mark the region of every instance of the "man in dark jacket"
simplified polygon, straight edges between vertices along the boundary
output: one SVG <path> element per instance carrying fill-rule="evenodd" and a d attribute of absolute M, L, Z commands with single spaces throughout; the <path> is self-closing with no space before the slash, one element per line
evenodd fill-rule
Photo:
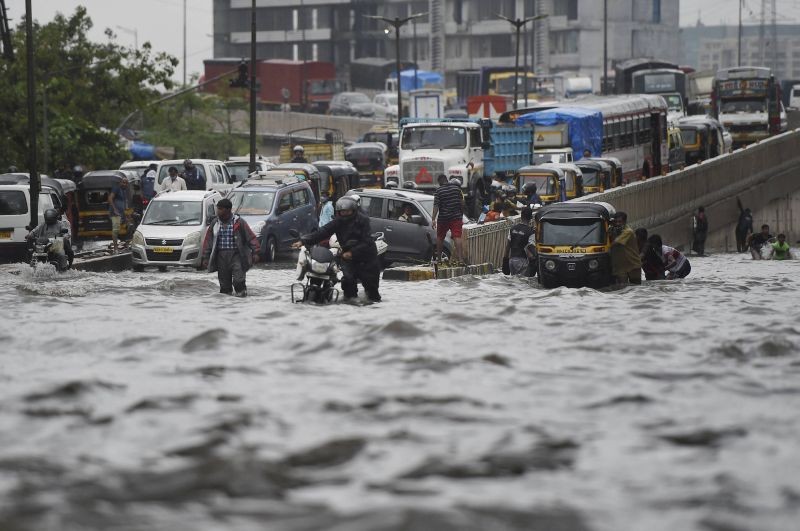
<path fill-rule="evenodd" d="M 745 252 L 748 248 L 747 239 L 754 233 L 753 224 L 753 219 L 751 211 L 749 208 L 743 208 L 737 198 L 740 214 L 735 230 L 736 239 L 738 252 Z"/>
<path fill-rule="evenodd" d="M 692 250 L 696 252 L 699 256 L 704 256 L 705 241 L 706 241 L 708 230 L 708 221 L 703 206 L 700 206 L 693 218 L 693 241 Z"/>
<path fill-rule="evenodd" d="M 336 215 L 332 221 L 310 234 L 302 237 L 302 242 L 296 242 L 292 247 L 299 248 L 302 244 L 308 248 L 321 241 L 328 239 L 335 234 L 342 251 L 340 265 L 343 277 L 341 282 L 345 300 L 352 298 L 357 296 L 357 284 L 360 279 L 370 301 L 380 302 L 381 298 L 379 290 L 380 266 L 375 242 L 371 234 L 370 218 L 360 210 L 356 201 L 350 196 L 344 196 L 337 201 L 335 207 Z"/>
<path fill-rule="evenodd" d="M 207 268 L 208 273 L 217 272 L 220 286 L 220 293 L 231 294 L 235 288 L 237 297 L 247 297 L 246 273 L 254 263 L 258 261 L 258 252 L 260 248 L 257 238 L 245 220 L 231 212 L 232 204 L 229 199 L 225 198 L 218 201 L 216 206 L 218 218 L 208 228 L 204 237 L 201 267 Z"/>
<path fill-rule="evenodd" d="M 531 225 L 532 215 L 532 209 L 527 206 L 522 208 L 519 222 L 510 229 L 505 256 L 509 259 L 509 270 L 508 274 L 513 275 L 534 276 L 536 269 L 535 258 L 535 238 L 534 229 Z M 534 267 L 528 267 L 532 261 Z"/>
<path fill-rule="evenodd" d="M 206 190 L 206 181 L 204 177 L 190 159 L 186 159 L 184 162 L 184 171 L 181 173 L 186 183 L 188 190 Z"/>

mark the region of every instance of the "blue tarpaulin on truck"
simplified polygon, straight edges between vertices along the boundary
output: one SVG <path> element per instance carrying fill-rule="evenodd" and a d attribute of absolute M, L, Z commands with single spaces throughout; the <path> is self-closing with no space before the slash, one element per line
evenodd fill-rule
<path fill-rule="evenodd" d="M 405 92 L 428 87 L 435 88 L 443 88 L 443 78 L 442 74 L 433 71 L 419 70 L 416 71 L 416 87 L 415 84 L 415 73 L 414 69 L 407 69 L 400 72 L 401 80 L 401 91 Z M 389 75 L 390 79 L 397 76 L 394 72 Z"/>
<path fill-rule="evenodd" d="M 569 139 L 574 155 L 575 160 L 582 158 L 585 149 L 589 149 L 593 157 L 602 156 L 603 121 L 602 113 L 591 109 L 575 107 L 560 107 L 541 111 L 534 112 L 520 116 L 515 122 L 518 125 L 548 126 L 552 126 L 567 123 L 569 130 Z"/>

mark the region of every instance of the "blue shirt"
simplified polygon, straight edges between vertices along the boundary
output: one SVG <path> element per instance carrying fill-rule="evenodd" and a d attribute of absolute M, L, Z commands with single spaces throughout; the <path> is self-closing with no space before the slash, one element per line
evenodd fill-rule
<path fill-rule="evenodd" d="M 123 215 L 124 216 L 127 203 L 127 190 L 122 189 L 119 185 L 114 185 L 109 193 L 114 195 L 113 206 L 109 204 L 108 210 L 110 215 L 113 216 Z"/>
<path fill-rule="evenodd" d="M 327 201 L 323 206 L 320 213 L 319 226 L 321 227 L 329 223 L 333 220 L 334 214 L 334 207 L 331 201 Z"/>
<path fill-rule="evenodd" d="M 156 174 L 155 170 L 148 170 L 142 180 L 142 194 L 146 199 L 150 200 L 155 194 L 155 188 Z"/>
<path fill-rule="evenodd" d="M 227 223 L 220 220 L 219 222 L 218 239 L 217 248 L 220 250 L 232 250 L 236 249 L 233 230 L 234 220 L 232 217 Z"/>

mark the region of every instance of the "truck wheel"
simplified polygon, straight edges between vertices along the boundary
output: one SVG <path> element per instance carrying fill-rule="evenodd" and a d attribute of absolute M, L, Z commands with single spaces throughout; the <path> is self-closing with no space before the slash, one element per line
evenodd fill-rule
<path fill-rule="evenodd" d="M 269 236 L 266 243 L 264 255 L 264 261 L 269 263 L 275 261 L 277 249 L 277 245 L 273 236 Z"/>

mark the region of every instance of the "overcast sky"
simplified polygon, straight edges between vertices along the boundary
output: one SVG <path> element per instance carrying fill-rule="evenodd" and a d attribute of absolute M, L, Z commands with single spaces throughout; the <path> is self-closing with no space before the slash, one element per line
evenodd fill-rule
<path fill-rule="evenodd" d="M 33 0 L 34 18 L 41 22 L 51 20 L 57 11 L 70 13 L 79 5 L 85 6 L 95 25 L 90 36 L 94 40 L 105 40 L 104 29 L 111 28 L 117 35 L 118 42 L 125 45 L 134 46 L 134 37 L 130 32 L 116 27 L 122 26 L 129 30 L 137 30 L 139 45 L 149 40 L 156 50 L 165 51 L 181 59 L 183 54 L 182 22 L 184 0 Z M 213 57 L 213 27 L 212 0 L 187 0 L 187 56 L 188 72 L 202 72 L 204 59 Z M 681 25 L 694 25 L 699 16 L 704 24 L 709 25 L 724 23 L 735 24 L 738 18 L 738 0 L 681 0 Z M 800 23 L 800 0 L 778 0 L 779 23 Z M 744 23 L 756 23 L 760 15 L 761 0 L 744 0 Z M 13 26 L 19 20 L 25 9 L 25 0 L 5 0 Z M 182 64 L 176 73 L 176 80 L 181 80 L 183 73 Z M 677 0 L 661 0 L 667 2 Z"/>

